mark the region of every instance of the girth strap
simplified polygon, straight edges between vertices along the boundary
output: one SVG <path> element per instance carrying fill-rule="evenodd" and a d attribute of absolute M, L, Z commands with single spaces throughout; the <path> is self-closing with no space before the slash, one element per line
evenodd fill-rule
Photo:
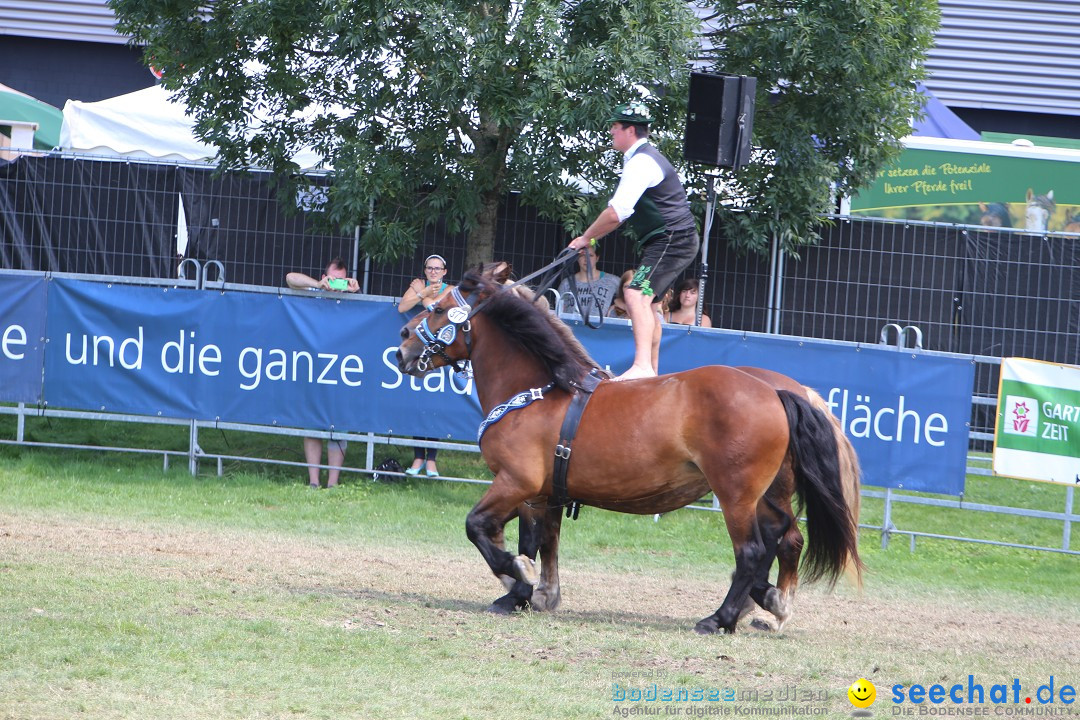
<path fill-rule="evenodd" d="M 595 389 L 604 377 L 594 367 L 575 390 L 561 426 L 559 442 L 555 449 L 555 455 L 553 477 L 553 498 L 556 506 L 567 506 L 567 516 L 576 519 L 580 510 L 580 503 L 570 498 L 567 485 L 567 476 L 570 458 L 572 453 L 572 445 L 584 410 Z"/>
<path fill-rule="evenodd" d="M 510 411 L 524 408 L 536 400 L 543 400 L 546 393 L 555 387 L 554 381 L 541 388 L 535 388 L 519 393 L 504 403 L 497 406 L 490 411 L 479 427 L 477 440 L 478 445 L 482 444 L 482 438 L 487 429 L 504 417 Z"/>

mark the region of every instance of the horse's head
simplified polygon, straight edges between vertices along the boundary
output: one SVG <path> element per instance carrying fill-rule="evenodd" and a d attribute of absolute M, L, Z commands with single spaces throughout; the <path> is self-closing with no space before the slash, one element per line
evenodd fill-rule
<path fill-rule="evenodd" d="M 1012 221 L 1007 206 L 1002 203 L 992 203 L 978 202 L 981 213 L 980 220 L 980 225 L 991 227 L 1012 227 Z"/>
<path fill-rule="evenodd" d="M 499 288 L 480 275 L 472 272 L 466 274 L 461 285 L 448 293 L 437 303 L 420 313 L 403 326 L 400 332 L 401 340 L 396 356 L 399 369 L 406 374 L 421 376 L 439 367 L 448 365 L 461 372 L 471 353 L 472 319 L 478 304 Z"/>
<path fill-rule="evenodd" d="M 1026 195 L 1027 204 L 1025 229 L 1039 232 L 1047 230 L 1050 217 L 1056 208 L 1052 189 L 1045 195 L 1034 195 L 1033 191 L 1029 188 Z"/>
<path fill-rule="evenodd" d="M 1062 231 L 1068 233 L 1075 234 L 1080 233 L 1080 211 L 1074 211 L 1076 212 L 1067 213 L 1064 226 Z"/>

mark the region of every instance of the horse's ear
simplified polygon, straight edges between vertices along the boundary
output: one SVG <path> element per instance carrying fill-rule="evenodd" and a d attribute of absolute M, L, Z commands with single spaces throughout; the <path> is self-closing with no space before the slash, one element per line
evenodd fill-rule
<path fill-rule="evenodd" d="M 459 287 L 462 291 L 479 298 L 484 297 L 489 290 L 488 285 L 488 280 L 481 271 L 469 269 L 463 276 Z"/>
<path fill-rule="evenodd" d="M 493 282 L 498 285 L 505 285 L 510 278 L 512 270 L 511 264 L 507 261 L 495 261 L 488 263 L 483 263 L 480 275 L 484 278 Z"/>

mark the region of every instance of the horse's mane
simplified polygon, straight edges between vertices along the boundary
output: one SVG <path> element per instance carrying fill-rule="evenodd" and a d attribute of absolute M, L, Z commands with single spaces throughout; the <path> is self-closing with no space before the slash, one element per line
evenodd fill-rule
<path fill-rule="evenodd" d="M 577 339 L 569 327 L 554 315 L 513 292 L 473 271 L 468 271 L 459 285 L 460 291 L 470 294 L 477 293 L 487 297 L 481 311 L 515 342 L 539 359 L 548 369 L 556 385 L 563 390 L 572 391 L 571 382 L 579 382 L 590 369 L 599 366 Z"/>

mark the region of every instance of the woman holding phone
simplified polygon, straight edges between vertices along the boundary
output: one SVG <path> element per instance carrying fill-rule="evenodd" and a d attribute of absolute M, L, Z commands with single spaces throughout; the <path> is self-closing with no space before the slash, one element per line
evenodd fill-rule
<path fill-rule="evenodd" d="M 356 293 L 360 288 L 357 280 L 348 276 L 348 270 L 344 260 L 340 257 L 336 257 L 327 264 L 321 279 L 317 280 L 313 277 L 301 272 L 289 272 L 286 277 L 287 286 L 292 289 L 320 290 Z M 321 489 L 320 472 L 323 443 L 319 437 L 304 437 L 303 442 L 305 460 L 308 464 L 309 487 L 313 489 Z M 339 480 L 340 470 L 344 463 L 347 441 L 332 439 L 327 442 L 327 464 L 328 468 L 327 488 L 337 487 Z"/>

